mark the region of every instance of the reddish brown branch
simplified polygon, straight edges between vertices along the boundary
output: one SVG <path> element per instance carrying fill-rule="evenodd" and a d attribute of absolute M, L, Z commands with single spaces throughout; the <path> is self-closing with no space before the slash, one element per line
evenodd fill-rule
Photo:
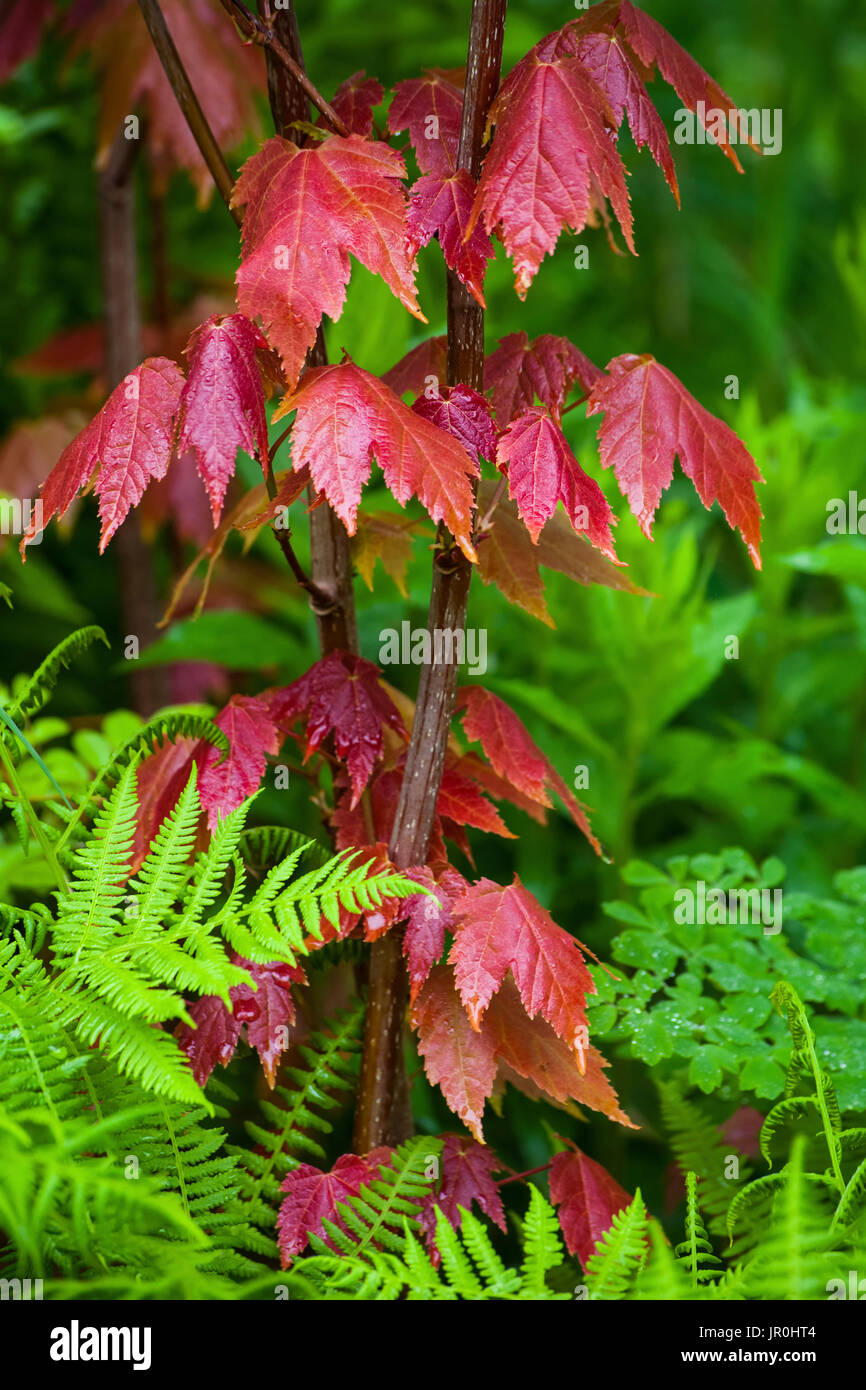
<path fill-rule="evenodd" d="M 230 200 L 234 179 L 205 117 L 165 22 L 158 0 L 138 0 L 141 10 L 162 65 L 188 126 L 222 197 L 237 224 L 241 222 L 240 211 L 232 208 Z"/>
<path fill-rule="evenodd" d="M 138 142 L 125 139 L 121 129 L 114 140 L 106 165 L 99 176 L 100 253 L 105 340 L 104 374 L 110 391 L 141 362 L 141 332 L 135 216 L 134 164 Z M 116 535 L 114 546 L 118 561 L 121 612 L 126 635 L 134 635 L 142 646 L 157 636 L 156 623 L 159 614 L 150 548 L 144 543 L 137 515 L 132 515 Z M 136 710 L 147 718 L 164 702 L 165 672 L 155 668 L 137 669 L 131 664 L 131 686 Z"/>
<path fill-rule="evenodd" d="M 363 1153 L 381 1144 L 399 1143 L 410 1131 L 403 1099 L 406 1090 L 402 1048 L 408 986 L 399 933 L 394 929 L 371 947 L 370 987 L 354 1138 L 355 1152 Z M 457 666 L 445 663 L 423 667 L 416 712 L 389 850 L 390 858 L 400 868 L 423 864 L 427 855 L 455 701 Z M 477 178 L 481 167 L 483 133 L 488 110 L 499 83 L 506 0 L 473 0 L 458 162 Z M 465 382 L 480 391 L 483 387 L 484 333 L 483 311 L 451 271 L 448 276 L 448 382 Z M 456 546 L 450 543 L 436 554 L 427 629 L 464 629 L 472 567 Z"/>
<path fill-rule="evenodd" d="M 338 115 L 310 80 L 300 62 L 293 57 L 274 29 L 257 17 L 239 0 L 221 0 L 223 7 L 243 34 L 250 40 L 271 52 L 287 70 L 306 96 L 322 115 L 334 131 L 343 136 L 348 136 L 350 132 Z"/>

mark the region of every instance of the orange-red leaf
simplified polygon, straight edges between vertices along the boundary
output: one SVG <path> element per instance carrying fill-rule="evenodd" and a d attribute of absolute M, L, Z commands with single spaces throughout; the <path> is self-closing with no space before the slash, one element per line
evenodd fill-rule
<path fill-rule="evenodd" d="M 102 525 L 99 551 L 103 551 L 131 508 L 138 504 L 150 480 L 164 477 L 172 456 L 175 416 L 185 378 L 175 362 L 163 357 L 148 358 L 117 386 L 95 418 L 67 446 L 41 489 L 42 526 L 55 515 L 63 515 L 78 491 L 85 486 L 98 468 L 95 489 L 99 499 L 99 512 Z M 32 525 L 21 541 L 22 554 L 38 528 Z"/>
<path fill-rule="evenodd" d="M 454 903 L 455 937 L 449 959 L 455 970 L 455 982 L 473 1027 L 477 1030 L 488 1006 L 509 972 L 513 976 L 528 1017 L 540 1013 L 574 1052 L 582 1071 L 588 1040 L 585 997 L 596 990 L 577 941 L 553 921 L 549 914 L 516 877 L 506 889 L 483 877 Z"/>
<path fill-rule="evenodd" d="M 454 986 L 454 975 L 450 966 L 443 963 L 433 967 L 416 1000 L 413 1012 L 413 1024 L 418 1034 L 418 1050 L 424 1060 L 426 1074 L 431 1084 L 439 1086 L 449 1107 L 463 1122 L 479 1143 L 483 1142 L 482 1119 L 485 1104 L 493 1089 L 497 1066 L 493 1045 L 484 1034 L 473 1031 L 459 995 Z"/>
<path fill-rule="evenodd" d="M 753 485 L 763 480 L 752 456 L 730 427 L 699 404 L 674 374 L 649 355 L 624 354 L 609 362 L 606 375 L 593 386 L 586 414 L 605 413 L 598 435 L 602 466 L 614 468 L 616 479 L 644 533 L 651 539 L 653 519 L 662 494 L 672 481 L 675 455 L 707 508 L 717 499 L 730 525 L 740 531 L 756 568 L 760 568 L 761 513 Z"/>
<path fill-rule="evenodd" d="M 631 1203 L 632 1198 L 603 1166 L 572 1145 L 569 1149 L 555 1154 L 550 1171 L 550 1199 L 558 1208 L 559 1221 L 570 1254 L 576 1255 L 584 1268 L 598 1241 L 609 1228 L 616 1214 Z"/>
<path fill-rule="evenodd" d="M 515 288 L 523 299 L 543 257 L 552 252 L 564 226 L 579 233 L 593 214 L 594 188 L 612 204 L 629 248 L 634 251 L 631 213 L 622 163 L 611 135 L 615 120 L 606 96 L 571 50 L 573 43 L 566 34 L 553 33 L 536 45 L 508 76 L 494 101 L 489 120 L 497 126 L 492 146 L 486 158 L 469 227 L 469 231 L 482 214 L 488 233 L 498 229 L 516 271 Z"/>
<path fill-rule="evenodd" d="M 382 142 L 370 142 L 355 134 L 344 138 L 332 135 L 314 148 L 302 149 L 279 136 L 271 138 L 244 164 L 233 193 L 233 204 L 245 207 L 243 227 L 243 257 L 237 276 L 239 309 L 250 318 L 261 318 L 270 341 L 280 353 L 289 385 L 295 385 L 323 314 L 337 320 L 342 312 L 350 270 L 350 253 L 384 281 L 409 312 L 425 322 L 417 302 L 414 284 L 414 264 L 406 249 L 405 194 L 399 181 L 406 175 L 402 158 Z"/>
<path fill-rule="evenodd" d="M 293 432 L 294 467 L 308 466 L 315 486 L 322 491 L 351 534 L 355 534 L 357 507 L 375 455 L 393 496 L 403 505 L 415 494 L 435 521 L 445 521 L 469 560 L 476 558 L 471 539 L 472 489 L 469 481 L 478 474 L 478 466 L 459 442 L 408 408 L 382 380 L 349 362 L 308 370 L 296 391 L 284 400 L 274 418 L 298 410 Z"/>
<path fill-rule="evenodd" d="M 226 316 L 214 315 L 193 332 L 185 351 L 190 367 L 180 400 L 178 452 L 190 449 L 195 453 L 198 471 L 208 491 L 214 526 L 218 526 L 227 487 L 234 473 L 238 448 L 257 455 L 265 473 L 268 469 L 268 436 L 264 394 L 255 350 L 267 346 L 258 329 L 240 313 Z"/>
<path fill-rule="evenodd" d="M 558 423 L 548 413 L 532 406 L 511 422 L 500 439 L 497 450 L 497 464 L 508 478 L 509 492 L 534 542 L 561 500 L 574 528 L 611 559 L 617 561 L 611 529 L 616 519 L 599 485 L 580 467 Z"/>

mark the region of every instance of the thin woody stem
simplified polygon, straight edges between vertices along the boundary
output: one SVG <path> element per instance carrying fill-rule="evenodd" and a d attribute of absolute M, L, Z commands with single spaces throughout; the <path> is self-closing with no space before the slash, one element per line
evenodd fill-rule
<path fill-rule="evenodd" d="M 234 179 L 204 114 L 166 24 L 158 0 L 139 0 L 139 5 L 161 63 L 192 135 L 221 195 L 236 223 L 241 226 L 241 212 L 230 205 Z"/>
<path fill-rule="evenodd" d="M 270 50 L 286 68 L 308 98 L 336 133 L 346 137 L 350 134 L 349 129 L 311 81 L 302 67 L 283 44 L 275 32 L 239 0 L 221 0 L 223 7 L 244 35 L 254 43 Z"/>
<path fill-rule="evenodd" d="M 309 594 L 317 623 L 323 655 L 337 649 L 357 651 L 358 644 L 352 592 L 352 568 L 345 528 L 325 505 L 311 516 L 311 545 L 314 575 L 312 580 L 305 575 L 286 536 L 274 533 L 298 582 Z M 207 121 L 164 20 L 158 0 L 138 0 L 154 45 L 185 119 L 229 211 L 238 226 L 242 226 L 242 211 L 230 204 L 234 180 Z M 307 114 L 303 92 L 314 88 L 304 74 L 302 68 L 270 28 L 245 11 L 250 23 L 255 21 L 257 42 L 264 43 L 264 33 L 270 36 L 266 45 L 270 94 L 277 128 L 281 133 L 289 129 L 293 121 Z M 275 19 L 289 26 L 287 32 L 296 37 L 297 29 L 293 9 L 281 9 Z M 311 360 L 318 351 L 319 361 L 324 360 L 324 339 L 320 329 Z M 331 109 L 318 94 L 310 99 L 323 102 L 325 116 Z M 272 56 L 279 59 L 280 72 L 273 72 Z M 304 104 L 293 112 L 289 107 L 299 99 Z M 284 431 L 275 448 L 282 442 L 288 431 Z"/>
<path fill-rule="evenodd" d="M 400 1106 L 405 1084 L 403 1037 L 408 991 L 400 928 L 394 928 L 370 947 L 370 984 L 354 1136 L 354 1152 L 363 1153 L 382 1144 L 396 1144 L 407 1137 L 405 1109 Z M 456 694 L 457 668 L 452 663 L 423 666 L 412 732 L 389 848 L 389 858 L 399 869 L 421 864 L 426 860 L 445 759 Z M 483 136 L 487 113 L 499 84 L 506 0 L 473 0 L 458 162 L 476 180 L 481 170 Z M 453 272 L 448 273 L 448 383 L 461 382 L 483 390 L 484 313 Z M 446 534 L 444 547 L 436 547 L 427 630 L 464 630 L 472 566 Z"/>
<path fill-rule="evenodd" d="M 504 493 L 507 483 L 507 479 L 503 476 L 499 480 L 489 506 L 484 515 L 478 523 L 477 530 L 480 533 L 485 531 L 489 525 Z"/>

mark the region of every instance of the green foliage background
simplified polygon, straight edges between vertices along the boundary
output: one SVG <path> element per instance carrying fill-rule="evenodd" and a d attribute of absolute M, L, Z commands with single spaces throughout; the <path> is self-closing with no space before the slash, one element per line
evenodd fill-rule
<path fill-rule="evenodd" d="M 647 6 L 743 106 L 783 110 L 783 151 L 772 159 L 743 155 L 743 177 L 713 148 L 674 146 L 683 205 L 679 213 L 647 151 L 638 155 L 625 137 L 640 259 L 614 256 L 600 233 L 585 232 L 590 269 L 573 268 L 574 237 L 564 237 L 520 305 L 502 251 L 487 277 L 489 343 L 514 330 L 564 333 L 601 365 L 620 352 L 651 351 L 745 439 L 763 472 L 764 569 L 758 574 L 716 510 L 708 514 L 681 477 L 662 502 L 652 546 L 639 534 L 609 476 L 600 479 L 620 518 L 617 548 L 650 598 L 575 588 L 555 574 L 546 578 L 553 633 L 476 582 L 470 602 L 469 624 L 489 629 L 490 686 L 510 701 L 569 782 L 576 766 L 587 766 L 594 825 L 612 861 L 597 862 L 558 814 L 544 830 L 516 812 L 505 811 L 518 842 L 474 841 L 478 870 L 503 880 L 515 870 L 561 922 L 609 959 L 621 924 L 602 915 L 601 902 L 621 898 L 639 914 L 640 875 L 623 884 L 619 870 L 633 855 L 657 867 L 741 845 L 757 864 L 781 859 L 808 930 L 820 912 L 833 925 L 833 879 L 862 862 L 866 812 L 866 538 L 827 535 L 827 503 L 854 491 L 866 496 L 866 214 L 860 169 L 866 95 L 866 40 L 862 12 L 852 0 L 774 0 L 695 6 L 683 0 L 655 0 Z M 5 269 L 0 327 L 0 431 L 59 405 L 83 380 L 22 376 L 14 363 L 59 330 L 99 318 L 94 152 L 96 100 L 86 63 L 67 64 L 53 35 L 0 93 L 0 181 L 7 191 L 0 254 Z M 127 705 L 113 554 L 98 559 L 93 509 L 86 503 L 70 537 L 50 532 L 23 570 L 10 543 L 0 549 L 0 580 L 12 589 L 14 606 L 0 615 L 0 679 L 28 670 L 74 625 L 98 622 L 112 639 L 113 667 L 95 650 L 64 678 L 51 710 L 73 722 L 79 760 L 95 769 L 104 754 L 87 744 L 106 711 Z M 464 62 L 469 5 L 450 0 L 376 8 L 347 0 L 299 0 L 307 66 L 325 93 L 361 64 L 388 85 L 427 66 L 452 67 Z M 227 661 L 239 691 L 294 677 L 315 657 L 314 629 L 305 605 L 291 589 L 268 536 L 256 542 L 257 612 L 219 612 L 169 630 L 153 658 Z M 201 212 L 188 179 L 177 176 L 168 202 L 172 299 L 179 306 L 207 287 L 230 287 L 237 256 L 235 229 L 218 200 Z M 365 368 L 382 371 L 418 340 L 417 326 L 365 272 L 355 269 L 345 315 L 328 333 L 331 351 L 347 348 Z M 630 1142 L 606 1122 L 578 1126 L 551 1112 L 551 1118 L 658 1206 L 664 1163 L 651 1131 Z M 405 618 L 424 624 L 430 553 L 419 541 L 410 574 L 408 606 L 381 571 L 374 596 L 357 584 L 362 649 L 375 660 L 380 630 Z M 505 67 L 575 12 L 562 0 L 518 0 L 509 7 Z M 492 1122 L 490 1140 L 516 1168 L 545 1160 L 549 1139 L 516 1095 L 507 1122 Z M 443 265 L 435 245 L 421 255 L 420 297 L 433 333 L 444 330 Z M 261 819 L 317 830 L 300 785 L 260 799 Z M 615 1076 L 619 1091 L 641 1108 L 646 1067 L 625 1048 Z M 600 478 L 593 426 L 568 415 L 569 431 L 584 467 Z M 148 191 L 141 175 L 142 293 L 150 297 Z M 824 953 L 818 969 L 856 981 L 861 965 Z M 441 1129 L 448 1117 L 417 1082 L 421 1119 Z M 735 1109 L 740 1093 L 730 1077 L 717 1088 L 718 1119 Z M 678 99 L 665 88 L 654 93 L 670 130 Z M 862 1023 L 863 1002 L 837 1002 L 849 1021 Z M 740 400 L 725 400 L 725 377 L 739 377 Z M 154 551 L 165 580 L 170 561 L 162 538 Z M 414 694 L 412 671 L 387 674 Z M 843 891 L 848 918 L 863 898 Z M 240 670 L 228 656 L 242 646 L 249 656 Z M 725 659 L 731 637 L 740 642 L 737 659 Z M 803 996 L 821 1008 L 827 991 Z M 42 729 L 45 746 L 64 729 Z M 7 850 L 0 873 L 13 882 Z"/>

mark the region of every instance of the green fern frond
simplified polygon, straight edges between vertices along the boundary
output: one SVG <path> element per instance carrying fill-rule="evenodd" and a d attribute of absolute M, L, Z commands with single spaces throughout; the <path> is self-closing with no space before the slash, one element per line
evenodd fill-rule
<path fill-rule="evenodd" d="M 724 1176 L 729 1153 L 717 1126 L 707 1118 L 698 1105 L 686 1099 L 679 1083 L 674 1080 L 656 1082 L 660 1097 L 662 1118 L 676 1162 L 682 1173 L 694 1172 L 697 1180 L 697 1194 L 711 1233 L 722 1234 L 725 1230 L 725 1217 L 731 1202 L 731 1184 Z M 738 1181 L 747 1182 L 751 1175 L 750 1165 L 743 1159 L 738 1158 Z"/>
<path fill-rule="evenodd" d="M 610 1228 L 596 1245 L 595 1252 L 588 1258 L 585 1273 L 589 1299 L 620 1300 L 627 1296 L 647 1255 L 647 1213 L 639 1188 L 632 1203 L 614 1216 Z"/>
<path fill-rule="evenodd" d="M 330 1030 L 317 1032 L 299 1050 L 304 1065 L 284 1066 L 280 1074 L 292 1085 L 277 1084 L 273 1100 L 262 1099 L 259 1104 L 266 1125 L 248 1121 L 245 1127 L 256 1149 L 247 1150 L 234 1146 L 228 1151 L 237 1158 L 241 1169 L 241 1199 L 246 1221 L 260 1230 L 265 1253 L 276 1256 L 275 1223 L 282 1199 L 281 1184 L 286 1175 L 302 1158 L 321 1164 L 327 1157 L 321 1141 L 332 1132 L 331 1116 L 345 1101 L 355 1085 L 359 1066 L 360 1044 L 364 1013 L 361 1003 L 330 1024 Z"/>
<path fill-rule="evenodd" d="M 95 641 L 102 641 L 106 647 L 110 646 L 103 628 L 91 624 L 73 632 L 59 643 L 29 678 L 18 695 L 8 706 L 8 713 L 15 722 L 21 722 L 37 713 L 47 701 L 64 669 L 68 668 L 76 658 Z"/>
<path fill-rule="evenodd" d="M 850 1265 L 851 1255 L 833 1249 L 833 1239 L 829 1226 L 828 1183 L 804 1170 L 803 1161 L 805 1141 L 799 1136 L 792 1145 L 791 1158 L 784 1171 L 783 1180 L 776 1188 L 770 1220 L 744 1272 L 744 1287 L 748 1297 L 765 1300 L 806 1300 L 826 1297 L 828 1280 L 837 1276 Z"/>
<path fill-rule="evenodd" d="M 564 1252 L 559 1233 L 559 1222 L 555 1211 L 537 1187 L 531 1185 L 529 1207 L 523 1224 L 524 1256 L 521 1268 L 521 1297 L 533 1299 L 547 1299 L 554 1297 L 547 1288 L 546 1277 L 548 1273 L 563 1262 Z"/>
<path fill-rule="evenodd" d="M 358 1193 L 348 1201 L 337 1204 L 337 1210 L 346 1230 L 325 1219 L 322 1227 L 335 1248 L 344 1254 L 363 1256 L 367 1250 L 384 1248 L 398 1254 L 402 1251 L 405 1222 L 413 1232 L 418 1229 L 417 1214 L 429 1191 L 432 1179 L 427 1174 L 432 1159 L 440 1157 L 442 1139 L 421 1135 L 406 1142 L 390 1155 L 387 1162 L 380 1165 L 379 1177 L 363 1185 Z M 312 1234 L 310 1244 L 316 1253 L 325 1254 L 329 1248 L 321 1237 Z"/>
<path fill-rule="evenodd" d="M 702 1220 L 698 1204 L 696 1175 L 690 1171 L 686 1176 L 686 1200 L 685 1239 L 676 1246 L 674 1252 L 677 1262 L 686 1270 L 692 1285 L 698 1287 L 718 1280 L 722 1272 L 722 1262 L 715 1254 Z"/>

